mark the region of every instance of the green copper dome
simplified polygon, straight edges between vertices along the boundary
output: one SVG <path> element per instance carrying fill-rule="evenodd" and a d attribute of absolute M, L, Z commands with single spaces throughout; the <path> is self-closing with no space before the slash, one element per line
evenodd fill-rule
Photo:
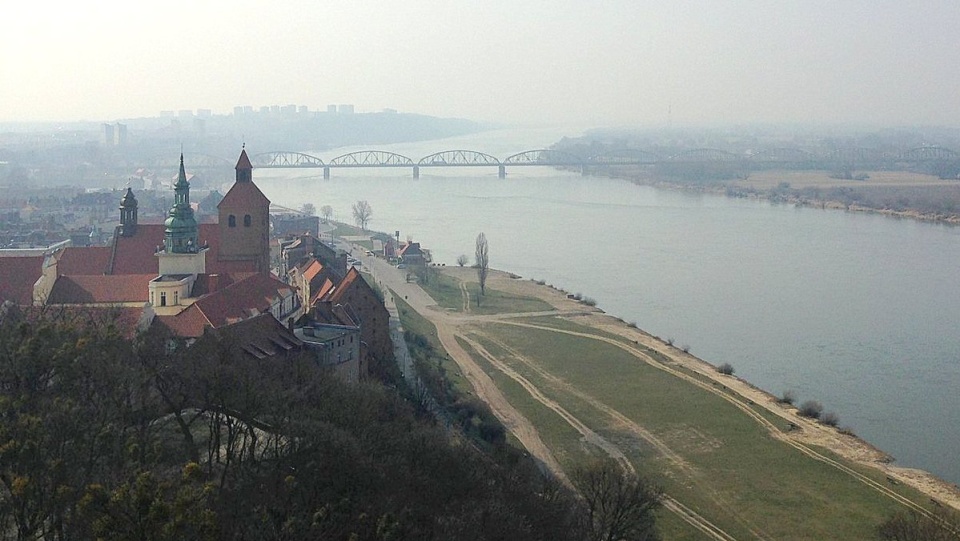
<path fill-rule="evenodd" d="M 183 155 L 181 154 L 178 180 L 175 186 L 175 201 L 165 222 L 164 248 L 169 253 L 196 253 L 198 246 L 198 226 L 189 202 L 189 183 L 187 182 L 183 160 Z"/>

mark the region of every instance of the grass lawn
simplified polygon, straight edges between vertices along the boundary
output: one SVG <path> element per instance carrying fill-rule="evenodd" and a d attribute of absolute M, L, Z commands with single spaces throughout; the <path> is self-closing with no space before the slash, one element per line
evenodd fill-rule
<path fill-rule="evenodd" d="M 626 452 L 638 468 L 661 478 L 668 492 L 738 538 L 751 538 L 751 528 L 773 539 L 873 539 L 875 526 L 901 506 L 842 471 L 809 457 L 785 443 L 772 438 L 763 427 L 721 397 L 646 364 L 621 349 L 599 341 L 549 331 L 486 323 L 481 329 L 505 346 L 500 348 L 493 340 L 483 341 L 484 347 L 526 378 L 551 399 Z M 657 457 L 646 442 L 635 441 L 615 424 L 611 415 L 589 402 L 595 399 L 649 430 L 691 466 L 691 470 L 676 469 L 671 462 Z M 548 434 L 565 432 L 551 425 L 566 425 L 559 415 L 532 414 L 530 419 Z M 523 388 L 507 383 L 503 392 L 526 414 L 533 410 Z M 514 351 L 563 381 L 557 384 L 508 353 Z M 558 437 L 553 443 L 569 448 L 569 437 Z M 579 327 L 580 332 L 592 332 L 587 327 Z"/>
<path fill-rule="evenodd" d="M 539 299 L 528 297 L 519 297 L 496 290 L 487 288 L 479 306 L 476 303 L 479 287 L 479 281 L 465 281 L 470 299 L 470 311 L 475 314 L 484 315 L 504 313 L 533 312 L 554 310 L 551 305 Z M 463 312 L 463 294 L 460 287 L 461 281 L 451 276 L 438 272 L 433 272 L 427 281 L 420 280 L 419 285 L 433 298 L 437 301 L 438 305 L 450 311 Z"/>

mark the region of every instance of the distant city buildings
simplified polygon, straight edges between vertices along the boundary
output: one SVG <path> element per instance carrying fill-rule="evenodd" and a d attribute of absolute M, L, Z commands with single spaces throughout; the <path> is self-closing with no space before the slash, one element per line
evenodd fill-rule
<path fill-rule="evenodd" d="M 102 126 L 102 131 L 101 144 L 104 146 L 125 146 L 127 142 L 127 125 L 119 123 L 113 124 L 104 123 Z"/>

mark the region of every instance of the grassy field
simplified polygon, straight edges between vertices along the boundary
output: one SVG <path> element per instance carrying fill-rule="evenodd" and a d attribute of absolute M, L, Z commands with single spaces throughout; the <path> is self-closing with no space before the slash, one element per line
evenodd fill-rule
<path fill-rule="evenodd" d="M 721 397 L 646 364 L 616 346 L 590 339 L 541 330 L 492 323 L 483 325 L 474 337 L 485 349 L 582 422 L 622 449 L 638 470 L 658 479 L 671 494 L 741 540 L 759 536 L 771 539 L 874 539 L 874 527 L 900 507 L 896 502 L 832 466 L 813 459 L 773 437 L 755 421 Z M 564 419 L 533 399 L 527 390 L 473 351 L 475 357 L 501 387 L 511 402 L 533 421 L 563 464 L 600 450 L 584 449 L 584 444 Z M 646 429 L 682 459 L 681 465 L 660 455 L 648 442 L 633 434 L 610 414 L 611 409 Z M 687 536 L 682 526 L 671 539 L 700 538 Z M 916 501 L 926 501 L 917 493 L 898 487 Z M 867 473 L 883 482 L 881 473 L 871 470 Z M 579 327 L 578 332 L 592 332 L 587 327 Z"/>
<path fill-rule="evenodd" d="M 453 277 L 435 270 L 427 281 L 421 280 L 420 284 L 440 306 L 450 311 L 459 312 L 464 312 L 464 292 L 460 287 L 463 283 L 470 298 L 469 309 L 471 313 L 483 315 L 510 313 L 548 311 L 554 309 L 551 305 L 539 299 L 528 297 L 522 297 L 512 296 L 497 290 L 487 288 L 485 294 L 481 298 L 479 307 L 476 302 L 479 291 L 479 282 L 469 280 L 462 282 Z"/>

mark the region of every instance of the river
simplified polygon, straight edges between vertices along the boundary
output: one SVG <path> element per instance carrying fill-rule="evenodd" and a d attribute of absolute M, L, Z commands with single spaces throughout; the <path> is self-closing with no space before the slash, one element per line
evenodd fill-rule
<path fill-rule="evenodd" d="M 960 483 L 960 396 L 960 288 L 956 285 L 960 260 L 960 228 L 865 214 L 777 205 L 766 202 L 662 190 L 617 180 L 533 167 L 507 169 L 507 180 L 498 180 L 496 168 L 422 169 L 419 181 L 406 169 L 333 169 L 331 180 L 323 180 L 321 170 L 256 170 L 253 178 L 272 202 L 289 207 L 332 205 L 336 219 L 352 223 L 351 204 L 363 198 L 374 208 L 369 228 L 411 237 L 433 251 L 435 261 L 452 264 L 460 253 L 472 257 L 476 234 L 484 231 L 489 241 L 491 266 L 594 298 L 602 309 L 663 338 L 671 338 L 711 364 L 731 363 L 739 376 L 776 395 L 792 389 L 801 401 L 815 399 L 839 416 L 841 424 L 895 457 L 899 465 L 924 469 L 954 483 Z M 500 157 L 546 146 L 573 132 L 547 129 L 490 132 L 436 141 L 377 146 L 415 159 L 444 150 L 466 148 Z M 315 153 L 326 160 L 358 148 Z"/>

